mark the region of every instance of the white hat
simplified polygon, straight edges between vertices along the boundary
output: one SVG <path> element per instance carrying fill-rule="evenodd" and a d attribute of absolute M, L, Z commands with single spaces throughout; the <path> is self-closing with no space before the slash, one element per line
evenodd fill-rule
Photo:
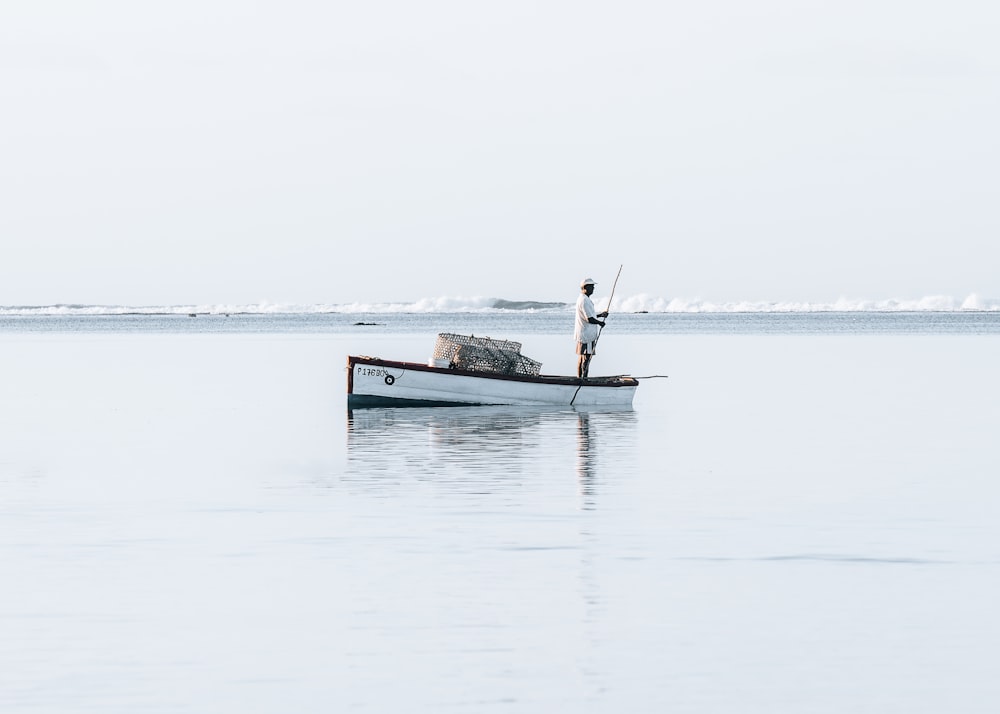
<path fill-rule="evenodd" d="M 588 285 L 596 285 L 596 282 L 591 278 L 585 278 L 581 283 L 581 288 L 582 288 Z"/>

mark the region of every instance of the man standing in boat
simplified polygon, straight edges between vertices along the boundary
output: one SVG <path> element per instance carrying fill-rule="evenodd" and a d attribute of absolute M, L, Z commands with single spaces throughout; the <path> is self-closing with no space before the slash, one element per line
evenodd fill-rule
<path fill-rule="evenodd" d="M 577 376 L 582 379 L 588 378 L 590 362 L 596 350 L 596 345 L 600 332 L 605 323 L 597 318 L 605 318 L 609 315 L 607 311 L 598 314 L 591 298 L 596 284 L 591 278 L 585 278 L 581 284 L 581 293 L 577 300 L 576 309 L 575 330 L 576 352 L 578 356 Z"/>

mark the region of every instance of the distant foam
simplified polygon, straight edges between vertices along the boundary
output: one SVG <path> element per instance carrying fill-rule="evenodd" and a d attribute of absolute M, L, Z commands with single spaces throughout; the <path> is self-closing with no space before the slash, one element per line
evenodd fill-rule
<path fill-rule="evenodd" d="M 613 301 L 612 309 L 625 312 L 702 313 L 795 313 L 840 312 L 983 312 L 1000 311 L 1000 299 L 988 299 L 972 294 L 963 299 L 947 296 L 929 296 L 913 299 L 902 298 L 882 300 L 871 300 L 842 297 L 833 302 L 785 302 L 752 301 L 713 302 L 699 299 L 679 298 L 667 299 L 642 294 Z"/>
<path fill-rule="evenodd" d="M 172 305 L 160 306 L 96 305 L 63 304 L 44 306 L 0 306 L 0 316 L 88 316 L 153 315 L 322 314 L 370 314 L 510 312 L 556 312 L 572 310 L 572 303 L 504 299 L 491 297 L 442 297 L 423 298 L 414 302 L 319 304 L 304 305 L 280 303 Z M 716 302 L 694 298 L 664 298 L 642 294 L 614 298 L 611 311 L 627 313 L 808 313 L 823 312 L 1000 312 L 1000 299 L 984 298 L 972 293 L 963 299 L 940 295 L 909 299 L 868 300 L 842 297 L 831 303 L 744 301 Z M 607 299 L 596 301 L 599 310 L 607 309 Z"/>

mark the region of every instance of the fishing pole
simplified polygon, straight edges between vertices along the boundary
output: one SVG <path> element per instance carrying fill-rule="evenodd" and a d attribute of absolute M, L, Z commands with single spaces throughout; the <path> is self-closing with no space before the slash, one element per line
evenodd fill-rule
<path fill-rule="evenodd" d="M 621 378 L 629 379 L 642 380 L 658 378 L 669 378 L 669 375 L 663 375 L 655 374 L 657 375 L 636 376 L 629 374 L 622 374 L 618 375 L 610 375 L 599 378 L 602 379 L 608 380 L 615 379 L 623 379 Z"/>

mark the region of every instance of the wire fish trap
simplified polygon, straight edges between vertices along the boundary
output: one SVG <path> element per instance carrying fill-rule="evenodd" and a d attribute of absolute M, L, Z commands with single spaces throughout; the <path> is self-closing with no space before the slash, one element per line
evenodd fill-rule
<path fill-rule="evenodd" d="M 541 363 L 520 354 L 521 342 L 446 333 L 440 333 L 437 337 L 432 360 L 434 364 L 447 364 L 453 368 L 474 371 L 535 376 L 540 375 Z"/>

